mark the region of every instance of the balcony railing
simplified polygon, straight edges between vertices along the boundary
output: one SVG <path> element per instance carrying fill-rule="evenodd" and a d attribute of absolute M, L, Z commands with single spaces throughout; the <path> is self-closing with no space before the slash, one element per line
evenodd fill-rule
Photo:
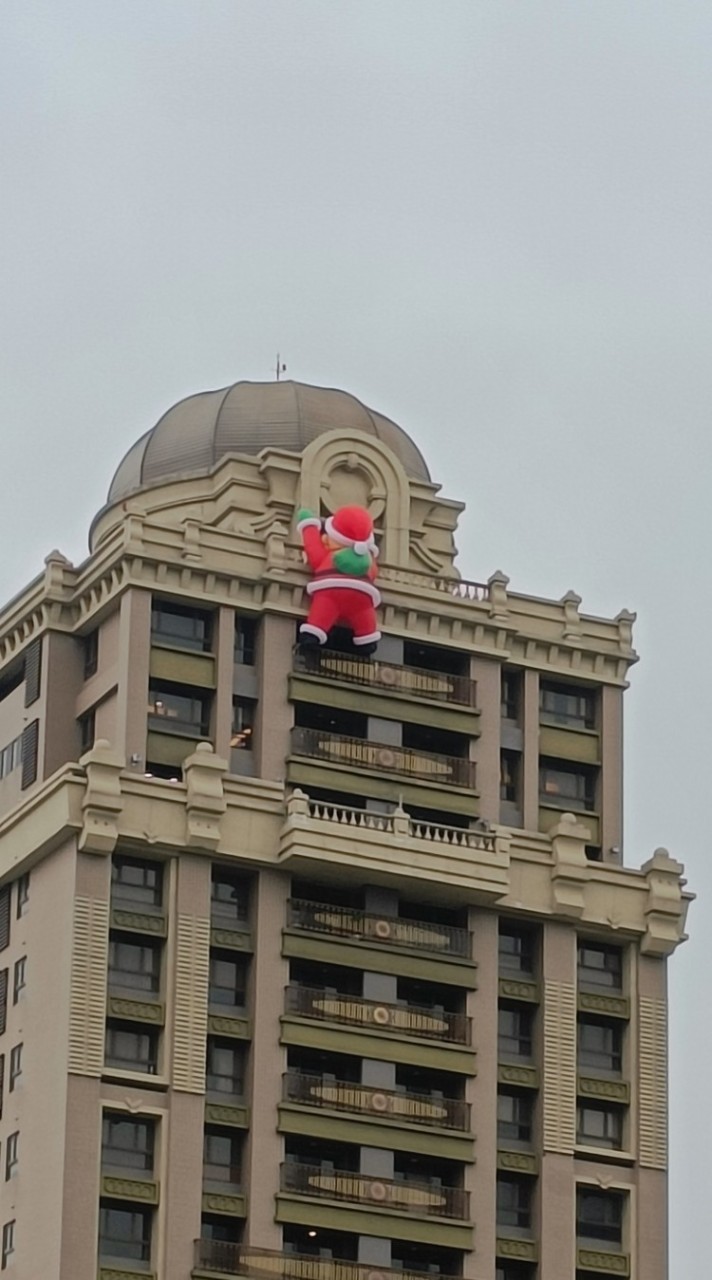
<path fill-rule="evenodd" d="M 464 1015 L 426 1006 L 410 1004 L 389 1004 L 319 988 L 311 988 L 296 984 L 286 988 L 286 1007 L 289 1012 L 302 1016 L 330 1022 L 334 1022 L 461 1044 L 470 1044 L 470 1019 Z"/>
<path fill-rule="evenodd" d="M 476 682 L 464 675 L 375 660 L 367 661 L 358 657 L 333 651 L 313 648 L 305 652 L 297 650 L 295 654 L 294 667 L 296 671 L 331 678 L 369 688 L 410 694 L 431 700 L 472 708 L 476 707 Z"/>
<path fill-rule="evenodd" d="M 369 913 L 351 908 L 291 898 L 288 910 L 288 922 L 291 927 L 306 931 L 406 947 L 418 950 L 469 958 L 471 954 L 471 936 L 467 930 L 449 925 Z"/>
<path fill-rule="evenodd" d="M 324 760 L 343 765 L 403 775 L 433 783 L 444 783 L 470 789 L 475 787 L 475 763 L 467 759 L 385 744 L 298 726 L 292 729 L 291 749 L 293 754 Z"/>
<path fill-rule="evenodd" d="M 384 814 L 348 806 L 312 800 L 299 790 L 295 790 L 287 800 L 287 810 L 289 815 L 303 814 L 311 819 L 337 824 L 341 826 L 386 834 L 390 836 L 401 835 L 455 848 L 462 849 L 496 852 L 496 837 L 493 832 L 455 827 L 412 818 L 401 810 L 395 813 Z"/>
<path fill-rule="evenodd" d="M 253 1277 L 270 1277 L 274 1280 L 378 1280 L 432 1280 L 432 1272 L 389 1268 L 348 1260 L 293 1253 L 283 1253 L 255 1248 L 240 1244 L 210 1240 L 197 1240 L 195 1244 L 195 1270 Z M 440 1273 L 440 1280 L 455 1280 Z"/>
<path fill-rule="evenodd" d="M 459 1188 L 442 1186 L 437 1180 L 394 1180 L 320 1166 L 288 1162 L 281 1166 L 281 1190 L 297 1194 L 393 1209 L 420 1215 L 430 1215 L 466 1220 L 468 1216 L 469 1197 L 467 1192 Z"/>
<path fill-rule="evenodd" d="M 447 1128 L 463 1132 L 470 1132 L 470 1106 L 464 1100 L 447 1098 L 436 1095 L 381 1089 L 366 1085 L 290 1071 L 284 1075 L 284 1100 L 313 1107 L 367 1115 L 379 1120 L 391 1120 L 431 1127 Z"/>

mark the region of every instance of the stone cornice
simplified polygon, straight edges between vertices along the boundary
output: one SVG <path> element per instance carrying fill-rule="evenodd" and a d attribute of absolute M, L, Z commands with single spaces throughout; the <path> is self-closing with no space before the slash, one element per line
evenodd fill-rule
<path fill-rule="evenodd" d="M 572 815 L 565 815 L 548 835 L 497 828 L 467 831 L 412 820 L 401 810 L 383 815 L 314 802 L 298 790 L 286 799 L 281 783 L 227 776 L 223 762 L 204 744 L 186 761 L 184 783 L 145 778 L 128 770 L 106 742 L 98 742 L 80 763 L 63 768 L 0 822 L 0 884 L 14 878 L 72 835 L 83 852 L 104 857 L 117 847 L 150 848 L 165 856 L 185 850 L 239 860 L 247 865 L 280 867 L 306 875 L 329 864 L 355 883 L 410 883 L 412 892 L 424 891 L 440 900 L 491 904 L 512 914 L 525 910 L 536 917 L 558 919 L 637 943 L 644 954 L 665 958 L 685 937 L 685 919 L 692 895 L 686 891 L 682 865 L 660 849 L 640 870 L 589 861 L 584 854 L 589 833 Z"/>
<path fill-rule="evenodd" d="M 116 598 L 131 586 L 257 611 L 265 610 L 297 617 L 303 613 L 306 576 L 299 551 L 285 522 L 278 518 L 255 520 L 253 529 L 233 531 L 186 519 L 181 526 L 158 522 L 129 509 L 120 525 L 109 532 L 94 554 L 76 568 L 55 551 L 47 559 L 45 573 L 11 601 L 0 616 L 0 671 L 35 637 L 47 630 L 81 631 L 102 618 Z M 418 636 L 522 665 L 624 686 L 629 666 L 638 659 L 632 647 L 632 615 L 623 610 L 615 619 L 601 619 L 579 613 L 579 598 L 570 592 L 557 602 L 509 592 L 507 576 L 497 572 L 484 585 L 384 563 L 381 575 L 384 629 L 396 635 Z"/>

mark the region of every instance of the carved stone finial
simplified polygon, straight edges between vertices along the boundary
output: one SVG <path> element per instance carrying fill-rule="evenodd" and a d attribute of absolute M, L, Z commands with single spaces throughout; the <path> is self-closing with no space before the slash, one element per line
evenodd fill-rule
<path fill-rule="evenodd" d="M 653 855 L 641 868 L 648 882 L 648 898 L 645 910 L 647 929 L 641 944 L 641 953 L 654 956 L 668 956 L 685 937 L 684 928 L 689 899 L 683 898 L 682 891 L 685 884 L 683 877 L 684 868 L 682 864 L 673 859 L 665 848 L 657 848 Z"/>
<path fill-rule="evenodd" d="M 559 822 L 549 832 L 552 844 L 553 864 L 551 873 L 553 902 L 555 913 L 569 917 L 580 918 L 584 910 L 585 901 L 584 897 L 585 887 L 590 875 L 589 863 L 584 848 L 591 838 L 589 829 L 579 823 L 572 813 L 563 813 Z"/>
<path fill-rule="evenodd" d="M 213 851 L 218 847 L 221 837 L 221 820 L 226 808 L 223 786 L 223 781 L 227 768 L 227 762 L 216 756 L 210 743 L 201 742 L 183 764 L 183 772 L 186 785 L 186 822 L 187 844 L 194 848 Z"/>
<path fill-rule="evenodd" d="M 78 847 L 83 852 L 99 854 L 110 854 L 115 848 L 119 834 L 118 819 L 123 807 L 120 775 L 125 766 L 123 757 L 115 753 L 107 739 L 97 739 L 90 751 L 80 758 L 80 764 L 85 768 L 87 781 L 82 805 L 83 823 L 79 838 Z"/>
<path fill-rule="evenodd" d="M 508 602 L 508 586 L 510 579 L 502 570 L 496 570 L 488 580 L 490 612 L 491 619 L 506 621 L 509 615 Z"/>
<path fill-rule="evenodd" d="M 579 607 L 583 599 L 571 589 L 562 597 L 560 602 L 564 608 L 563 638 L 577 638 L 581 632 L 581 623 Z"/>
<path fill-rule="evenodd" d="M 309 798 L 307 794 L 298 787 L 291 794 L 287 801 L 287 813 L 289 818 L 297 817 L 305 820 L 309 815 Z"/>

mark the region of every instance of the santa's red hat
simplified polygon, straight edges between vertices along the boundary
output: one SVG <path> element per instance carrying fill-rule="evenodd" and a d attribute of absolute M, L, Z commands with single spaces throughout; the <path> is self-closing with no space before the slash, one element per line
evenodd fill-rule
<path fill-rule="evenodd" d="M 374 536 L 373 521 L 367 510 L 359 506 L 348 506 L 340 509 L 325 520 L 324 526 L 327 536 L 341 546 L 350 547 L 358 554 L 378 555 L 378 551 Z"/>

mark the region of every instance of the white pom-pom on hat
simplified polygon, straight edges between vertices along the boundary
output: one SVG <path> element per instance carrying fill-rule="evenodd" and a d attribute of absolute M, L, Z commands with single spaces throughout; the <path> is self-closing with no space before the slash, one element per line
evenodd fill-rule
<path fill-rule="evenodd" d="M 353 550 L 359 555 L 367 555 L 371 550 L 370 542 L 362 541 L 355 541 L 353 545 Z"/>

